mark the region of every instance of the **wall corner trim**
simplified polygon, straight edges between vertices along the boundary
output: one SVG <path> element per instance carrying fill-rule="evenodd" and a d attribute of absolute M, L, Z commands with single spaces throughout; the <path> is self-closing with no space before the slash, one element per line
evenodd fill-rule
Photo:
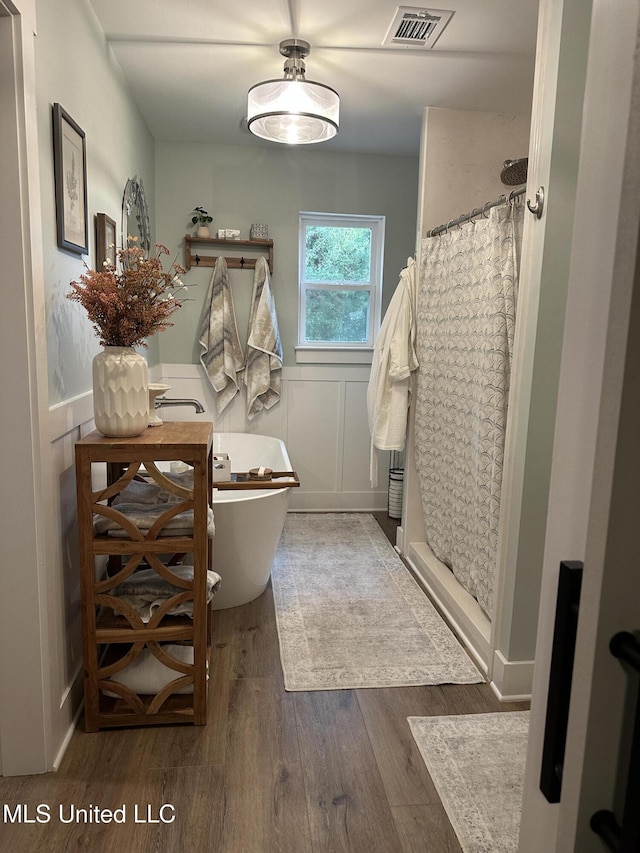
<path fill-rule="evenodd" d="M 508 661 L 499 650 L 494 650 L 493 657 L 493 666 L 491 688 L 501 702 L 514 702 L 527 701 L 531 699 L 533 680 L 534 661 Z"/>

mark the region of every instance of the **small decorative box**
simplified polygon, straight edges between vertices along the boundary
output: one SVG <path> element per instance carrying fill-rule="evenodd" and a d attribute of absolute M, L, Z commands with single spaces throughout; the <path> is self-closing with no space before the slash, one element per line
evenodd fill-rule
<path fill-rule="evenodd" d="M 213 482 L 226 482 L 231 480 L 231 472 L 230 468 L 231 464 L 227 453 L 218 453 L 212 456 L 213 465 L 212 469 L 213 477 L 212 476 Z"/>
<path fill-rule="evenodd" d="M 265 224 L 261 224 L 257 223 L 251 225 L 250 232 L 250 239 L 268 239 L 268 226 Z"/>

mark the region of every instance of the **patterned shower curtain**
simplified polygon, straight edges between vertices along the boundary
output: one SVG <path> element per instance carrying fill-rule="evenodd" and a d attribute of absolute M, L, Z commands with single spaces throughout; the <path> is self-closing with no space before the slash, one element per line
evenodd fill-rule
<path fill-rule="evenodd" d="M 450 568 L 464 588 L 474 596 L 487 615 L 492 618 L 500 507 L 505 428 L 514 332 L 517 291 L 517 255 L 522 225 L 522 207 L 494 206 L 488 215 L 441 236 L 423 240 L 417 302 L 417 341 L 418 369 L 415 408 L 415 454 L 428 542 L 436 556 Z"/>

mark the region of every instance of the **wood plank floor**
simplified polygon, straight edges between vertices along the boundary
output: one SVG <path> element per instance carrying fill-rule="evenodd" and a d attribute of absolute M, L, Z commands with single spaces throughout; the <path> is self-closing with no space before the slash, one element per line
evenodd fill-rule
<path fill-rule="evenodd" d="M 215 639 L 207 726 L 182 726 L 75 733 L 57 774 L 0 779 L 0 801 L 4 810 L 0 827 L 0 853 L 54 853 L 71 850 L 104 853 L 343 853 L 460 853 L 460 848 L 409 730 L 406 717 L 525 709 L 525 704 L 499 704 L 487 684 L 291 693 L 284 690 L 271 589 L 246 606 L 215 612 Z M 125 822 L 97 822 L 100 809 L 123 809 L 115 814 Z M 395 525 L 382 514 L 379 520 L 393 542 Z M 88 821 L 73 809 L 87 809 Z"/>

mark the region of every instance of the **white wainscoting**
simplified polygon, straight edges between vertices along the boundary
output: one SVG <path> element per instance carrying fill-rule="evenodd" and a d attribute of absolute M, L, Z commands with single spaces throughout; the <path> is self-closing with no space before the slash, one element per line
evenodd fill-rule
<path fill-rule="evenodd" d="M 377 489 L 370 488 L 369 473 L 370 439 L 366 403 L 370 367 L 366 365 L 349 367 L 305 365 L 283 368 L 281 400 L 272 409 L 248 421 L 246 414 L 246 398 L 243 389 L 218 419 L 215 413 L 215 396 L 201 366 L 192 364 L 160 364 L 151 370 L 151 380 L 171 385 L 166 397 L 195 398 L 202 402 L 217 431 L 258 433 L 281 438 L 286 444 L 293 466 L 301 479 L 301 487 L 291 491 L 290 509 L 309 511 L 366 511 L 386 509 L 389 453 L 379 453 L 379 484 Z M 167 419 L 194 420 L 201 418 L 192 408 L 163 408 L 161 416 Z"/>
<path fill-rule="evenodd" d="M 48 675 L 51 686 L 51 739 L 53 750 L 47 769 L 57 769 L 73 732 L 82 699 L 82 650 L 80 584 L 78 565 L 78 536 L 76 516 L 75 443 L 94 428 L 92 393 L 89 392 L 50 407 L 48 421 L 48 451 L 45 470 L 49 506 L 45 521 L 47 532 L 47 585 L 46 596 L 49 621 L 49 650 L 47 655 Z"/>

